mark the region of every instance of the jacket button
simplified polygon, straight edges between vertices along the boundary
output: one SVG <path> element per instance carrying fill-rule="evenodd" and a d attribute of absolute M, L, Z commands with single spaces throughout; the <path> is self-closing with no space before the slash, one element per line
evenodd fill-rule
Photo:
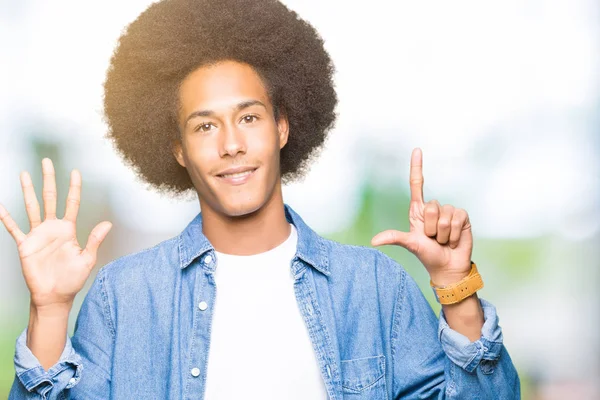
<path fill-rule="evenodd" d="M 207 303 L 205 301 L 201 301 L 198 306 L 201 311 L 203 311 L 207 309 L 208 307 Z"/>
<path fill-rule="evenodd" d="M 209 264 L 212 260 L 212 256 L 210 255 L 208 255 L 208 256 L 204 258 L 204 262 L 205 264 Z"/>
<path fill-rule="evenodd" d="M 191 371 L 192 376 L 197 377 L 199 376 L 200 372 L 199 368 L 193 368 Z"/>

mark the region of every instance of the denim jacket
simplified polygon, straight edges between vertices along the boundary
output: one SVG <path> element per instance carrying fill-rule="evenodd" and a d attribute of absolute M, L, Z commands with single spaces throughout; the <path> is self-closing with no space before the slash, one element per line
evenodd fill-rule
<path fill-rule="evenodd" d="M 480 339 L 474 342 L 449 327 L 442 312 L 438 319 L 413 279 L 397 262 L 376 249 L 342 244 L 323 238 L 314 232 L 289 205 L 284 204 L 286 219 L 296 227 L 298 235 L 297 251 L 290 263 L 297 302 L 306 326 L 330 400 L 427 399 L 520 399 L 519 377 L 504 346 L 495 306 L 480 298 L 485 320 Z M 179 235 L 143 251 L 122 257 L 100 268 L 78 314 L 74 334 L 67 342 L 59 361 L 46 372 L 26 346 L 26 328 L 16 341 L 15 364 L 16 376 L 8 399 L 203 399 L 212 320 L 216 294 L 214 249 L 202 232 L 202 216 L 200 212 Z"/>

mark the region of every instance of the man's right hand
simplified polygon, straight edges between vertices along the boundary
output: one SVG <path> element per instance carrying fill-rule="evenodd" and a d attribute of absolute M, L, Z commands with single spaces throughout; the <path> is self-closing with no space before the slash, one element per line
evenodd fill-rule
<path fill-rule="evenodd" d="M 90 234 L 85 249 L 80 248 L 76 235 L 76 220 L 79 209 L 81 188 L 81 174 L 76 170 L 72 171 L 64 218 L 59 220 L 56 216 L 57 193 L 54 168 L 51 160 L 46 158 L 42 160 L 43 184 L 42 196 L 44 204 L 44 221 L 41 220 L 40 208 L 30 175 L 25 171 L 21 173 L 20 177 L 27 213 L 30 223 L 30 231 L 26 236 L 20 229 L 5 208 L 0 205 L 0 219 L 17 244 L 23 274 L 31 296 L 31 307 L 38 312 L 61 310 L 70 310 L 76 295 L 82 288 L 96 263 L 98 248 L 112 227 L 111 222 L 105 221 L 95 226 Z"/>

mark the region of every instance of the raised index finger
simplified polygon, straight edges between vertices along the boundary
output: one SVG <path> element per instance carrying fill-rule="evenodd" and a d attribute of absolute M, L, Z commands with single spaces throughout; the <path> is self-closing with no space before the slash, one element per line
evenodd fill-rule
<path fill-rule="evenodd" d="M 410 176 L 410 180 L 411 202 L 424 203 L 423 194 L 423 186 L 424 180 L 422 172 L 422 152 L 420 148 L 415 148 L 411 155 Z"/>

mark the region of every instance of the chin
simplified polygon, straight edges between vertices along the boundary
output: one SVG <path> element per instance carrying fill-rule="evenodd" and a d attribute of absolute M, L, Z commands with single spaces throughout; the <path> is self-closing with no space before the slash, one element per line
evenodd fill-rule
<path fill-rule="evenodd" d="M 221 202 L 221 209 L 224 214 L 230 217 L 239 217 L 248 216 L 254 213 L 262 208 L 267 201 L 261 201 L 254 199 L 246 199 L 238 201 L 229 198 L 226 202 Z"/>
<path fill-rule="evenodd" d="M 270 202 L 270 198 L 274 195 L 273 189 L 267 190 L 270 186 L 263 181 L 257 180 L 252 184 L 247 184 L 236 186 L 232 186 L 219 184 L 210 186 L 211 190 L 206 193 L 211 194 L 203 199 L 211 199 L 200 202 L 209 207 L 215 212 L 224 216 L 234 218 L 239 217 L 250 216 L 263 208 Z"/>

